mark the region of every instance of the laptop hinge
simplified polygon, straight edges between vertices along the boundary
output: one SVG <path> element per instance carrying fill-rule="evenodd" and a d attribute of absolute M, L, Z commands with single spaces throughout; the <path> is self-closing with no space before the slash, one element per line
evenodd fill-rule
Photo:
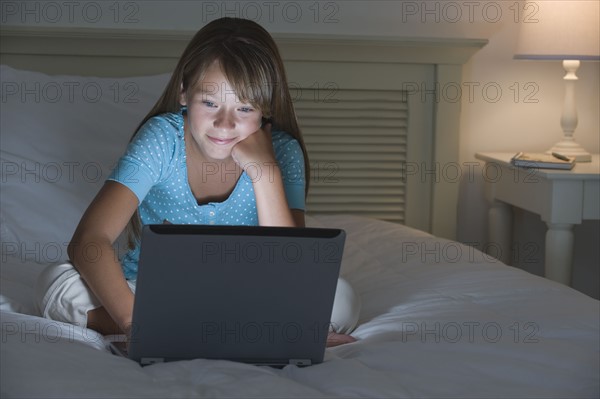
<path fill-rule="evenodd" d="M 310 359 L 290 359 L 289 362 L 289 364 L 299 366 L 310 366 L 312 363 Z"/>
<path fill-rule="evenodd" d="M 164 362 L 164 358 L 150 357 L 146 357 L 148 358 L 142 358 L 140 359 L 140 363 L 142 366 L 151 365 L 157 363 L 162 363 Z"/>

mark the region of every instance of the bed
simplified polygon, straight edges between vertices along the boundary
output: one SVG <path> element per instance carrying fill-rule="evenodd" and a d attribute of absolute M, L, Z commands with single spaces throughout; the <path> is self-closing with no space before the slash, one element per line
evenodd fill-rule
<path fill-rule="evenodd" d="M 37 275 L 46 264 L 65 261 L 67 244 L 78 219 L 114 165 L 140 118 L 160 93 L 180 46 L 190 34 L 137 32 L 43 29 L 3 29 L 2 47 L 1 160 L 1 258 L 0 303 L 2 332 L 0 380 L 2 397 L 382 397 L 597 398 L 600 394 L 600 303 L 568 287 L 505 265 L 476 249 L 451 240 L 455 223 L 456 185 L 432 185 L 404 178 L 402 218 L 394 219 L 397 209 L 383 206 L 380 214 L 368 214 L 339 203 L 338 209 L 322 205 L 337 201 L 334 192 L 308 204 L 308 226 L 341 228 L 348 232 L 341 273 L 354 287 L 362 302 L 359 324 L 353 334 L 358 342 L 327 349 L 324 363 L 304 368 L 293 366 L 277 369 L 223 361 L 199 359 L 140 367 L 137 363 L 111 354 L 105 338 L 91 330 L 41 318 L 32 300 Z M 352 72 L 371 67 L 384 75 L 399 70 L 417 75 L 389 84 L 416 93 L 424 79 L 432 79 L 432 85 L 460 81 L 460 66 L 484 43 L 480 41 L 351 39 L 280 36 L 279 40 L 290 72 L 300 89 L 332 80 L 325 74 L 347 70 L 349 77 L 337 76 L 336 87 L 351 94 L 384 82 L 352 83 Z M 455 162 L 459 105 L 452 103 L 433 104 L 417 95 L 409 97 L 405 162 Z M 301 124 L 319 118 L 302 109 Z M 156 50 L 149 57 L 148 46 Z"/>

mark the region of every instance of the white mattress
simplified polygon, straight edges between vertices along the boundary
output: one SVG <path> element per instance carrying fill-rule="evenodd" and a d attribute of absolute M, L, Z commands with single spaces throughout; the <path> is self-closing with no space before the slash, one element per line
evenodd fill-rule
<path fill-rule="evenodd" d="M 16 258 L 2 259 L 1 302 L 1 397 L 354 397 L 477 397 L 557 397 L 600 397 L 600 319 L 599 302 L 567 287 L 504 265 L 473 249 L 399 225 L 351 216 L 321 216 L 309 219 L 309 225 L 344 228 L 348 234 L 341 274 L 354 286 L 363 301 L 359 325 L 353 334 L 358 342 L 327 349 L 325 363 L 304 368 L 289 366 L 281 369 L 202 359 L 140 367 L 136 362 L 110 354 L 102 337 L 93 331 L 39 318 L 31 300 L 35 278 L 42 265 Z"/>

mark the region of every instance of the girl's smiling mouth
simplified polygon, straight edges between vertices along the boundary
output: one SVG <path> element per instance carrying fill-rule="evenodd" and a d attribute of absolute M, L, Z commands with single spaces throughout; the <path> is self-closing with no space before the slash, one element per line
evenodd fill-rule
<path fill-rule="evenodd" d="M 207 136 L 212 142 L 218 145 L 227 145 L 233 143 L 235 140 L 235 138 L 226 139 L 222 139 L 217 137 Z"/>

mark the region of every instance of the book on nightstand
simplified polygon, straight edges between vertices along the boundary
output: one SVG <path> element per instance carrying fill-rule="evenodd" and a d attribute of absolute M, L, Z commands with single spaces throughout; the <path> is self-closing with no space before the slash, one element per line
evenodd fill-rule
<path fill-rule="evenodd" d="M 564 169 L 569 170 L 573 168 L 575 164 L 575 159 L 556 153 L 549 154 L 543 153 L 530 153 L 520 152 L 511 158 L 511 162 L 514 166 L 530 168 Z"/>

